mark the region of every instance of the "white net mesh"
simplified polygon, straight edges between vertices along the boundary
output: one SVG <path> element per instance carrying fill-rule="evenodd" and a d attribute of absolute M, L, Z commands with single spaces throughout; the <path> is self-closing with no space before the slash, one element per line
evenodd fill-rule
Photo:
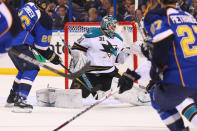
<path fill-rule="evenodd" d="M 73 43 L 73 42 L 77 40 L 79 38 L 86 32 L 91 28 L 98 28 L 101 26 L 99 25 L 81 25 L 84 23 L 77 25 L 68 25 L 67 27 L 68 31 L 67 35 L 68 43 L 71 47 Z M 123 42 L 125 47 L 131 45 L 133 42 L 133 28 L 131 24 L 125 25 L 119 25 L 119 23 L 116 29 L 116 33 L 117 33 L 123 38 Z"/>

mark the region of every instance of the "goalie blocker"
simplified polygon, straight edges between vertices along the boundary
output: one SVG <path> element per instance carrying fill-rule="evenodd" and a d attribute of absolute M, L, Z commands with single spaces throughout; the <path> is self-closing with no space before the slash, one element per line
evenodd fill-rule
<path fill-rule="evenodd" d="M 134 82 L 140 78 L 140 74 L 139 76 L 135 71 L 131 71 L 130 69 L 127 69 L 127 71 L 123 73 L 123 74 L 120 78 L 118 82 L 118 87 L 120 87 L 119 93 L 121 94 L 122 93 L 126 91 L 127 90 L 131 89 L 133 85 L 133 81 Z"/>

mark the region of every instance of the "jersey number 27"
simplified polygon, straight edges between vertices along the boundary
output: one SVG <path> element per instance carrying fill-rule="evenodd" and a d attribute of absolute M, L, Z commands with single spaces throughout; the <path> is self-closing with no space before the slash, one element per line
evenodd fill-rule
<path fill-rule="evenodd" d="M 181 25 L 179 26 L 178 26 L 176 31 L 178 36 L 183 38 L 181 39 L 180 43 L 185 57 L 187 57 L 196 56 L 197 54 L 197 45 L 193 45 L 191 49 L 191 45 L 196 43 L 197 41 L 196 37 L 197 35 L 197 26 L 193 25 L 192 28 L 187 25 Z M 192 30 L 193 28 L 193 32 Z M 189 46 L 190 44 L 190 48 Z"/>

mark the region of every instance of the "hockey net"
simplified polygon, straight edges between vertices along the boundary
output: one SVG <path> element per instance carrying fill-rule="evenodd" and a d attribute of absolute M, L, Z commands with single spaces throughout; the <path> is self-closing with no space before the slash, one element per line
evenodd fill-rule
<path fill-rule="evenodd" d="M 72 47 L 73 43 L 91 28 L 99 28 L 101 23 L 99 22 L 68 22 L 65 26 L 65 42 L 69 45 L 67 46 Z M 119 22 L 117 26 L 116 33 L 118 33 L 123 39 L 124 48 L 125 47 L 129 47 L 129 45 L 134 44 L 137 40 L 137 28 L 135 23 L 133 22 Z M 136 69 L 138 64 L 138 60 L 136 55 L 132 55 L 134 56 L 129 57 L 125 64 L 121 65 L 117 65 L 118 69 L 119 67 L 120 72 L 124 72 L 127 68 Z M 70 56 L 67 49 L 65 49 L 65 66 L 67 67 L 69 66 Z M 65 79 L 65 88 L 68 89 L 71 83 L 71 81 L 67 79 Z"/>

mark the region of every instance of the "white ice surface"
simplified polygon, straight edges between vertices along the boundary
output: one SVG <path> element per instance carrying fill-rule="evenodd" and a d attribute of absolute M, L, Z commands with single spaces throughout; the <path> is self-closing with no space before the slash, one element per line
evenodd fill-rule
<path fill-rule="evenodd" d="M 64 88 L 64 78 L 56 77 L 37 77 L 34 84 L 28 99 L 29 103 L 33 104 L 34 108 L 32 113 L 12 113 L 10 108 L 5 108 L 4 105 L 7 97 L 11 88 L 14 76 L 0 76 L 0 118 L 0 131 L 51 131 L 68 120 L 91 104 L 95 102 L 94 100 L 90 99 L 83 100 L 85 107 L 78 109 L 70 109 L 50 107 L 40 107 L 36 106 L 35 91 L 39 89 L 46 88 L 48 83 L 53 87 L 60 88 Z M 159 117 L 157 113 L 149 106 L 140 106 L 134 107 L 129 104 L 124 104 L 112 99 L 110 99 L 88 111 L 61 129 L 60 131 L 169 131 L 162 122 Z M 186 121 L 186 125 L 188 125 L 191 127 L 191 131 L 196 131 L 197 129 L 192 126 Z"/>

